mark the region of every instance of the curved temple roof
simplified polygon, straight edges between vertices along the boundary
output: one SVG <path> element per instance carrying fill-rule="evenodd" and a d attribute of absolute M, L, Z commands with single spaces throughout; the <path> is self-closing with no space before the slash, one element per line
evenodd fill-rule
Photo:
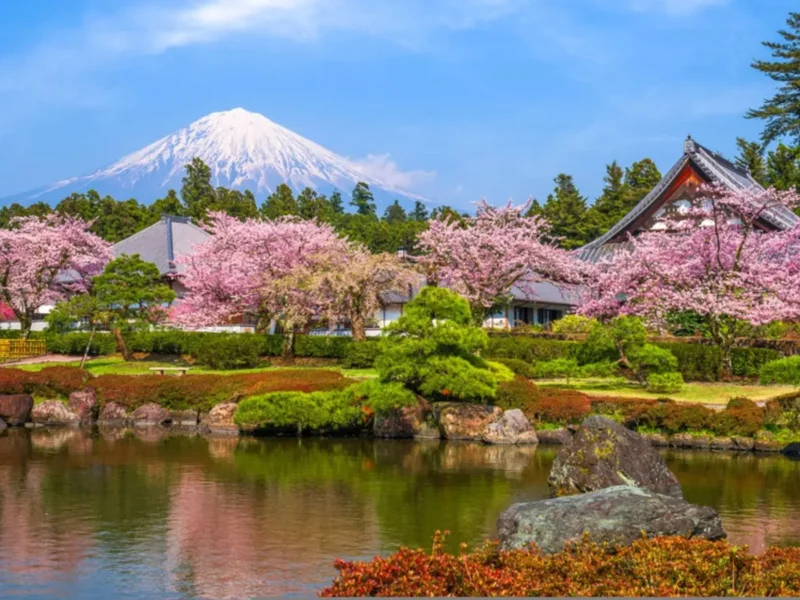
<path fill-rule="evenodd" d="M 188 217 L 163 216 L 161 220 L 154 224 L 119 242 L 113 246 L 114 256 L 118 257 L 123 254 L 139 254 L 143 260 L 154 263 L 159 269 L 161 275 L 175 275 L 182 271 L 181 265 L 175 266 L 175 256 L 190 254 L 194 245 L 204 241 L 209 237 L 209 233 L 193 224 Z"/>
<path fill-rule="evenodd" d="M 763 189 L 761 185 L 751 177 L 749 173 L 723 157 L 698 143 L 688 136 L 684 144 L 684 152 L 682 156 L 655 187 L 626 215 L 603 235 L 581 248 L 580 256 L 583 260 L 596 261 L 610 254 L 627 248 L 625 243 L 609 243 L 622 234 L 642 215 L 653 207 L 689 163 L 712 182 L 723 184 L 733 190 Z M 800 223 L 800 218 L 790 210 L 780 207 L 764 212 L 764 219 L 778 229 L 787 229 Z"/>

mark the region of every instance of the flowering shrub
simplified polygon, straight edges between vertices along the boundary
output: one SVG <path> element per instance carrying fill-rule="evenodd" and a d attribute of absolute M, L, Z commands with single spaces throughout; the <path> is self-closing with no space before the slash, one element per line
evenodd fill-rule
<path fill-rule="evenodd" d="M 319 593 L 325 597 L 401 596 L 406 597 L 534 596 L 545 597 L 588 596 L 644 597 L 689 596 L 721 597 L 728 596 L 791 596 L 800 594 L 800 548 L 771 548 L 759 556 L 750 555 L 745 548 L 733 546 L 725 542 L 669 537 L 638 541 L 629 547 L 618 548 L 611 553 L 607 547 L 585 542 L 554 555 L 543 555 L 534 550 L 500 551 L 496 543 L 489 543 L 471 553 L 464 547 L 459 555 L 444 552 L 443 536 L 437 532 L 431 552 L 404 548 L 386 558 L 377 557 L 369 562 L 335 561 L 339 575 L 333 584 Z"/>
<path fill-rule="evenodd" d="M 0 369 L 0 394 L 12 394 L 25 393 L 43 396 L 66 396 L 74 391 L 82 389 L 91 376 L 89 372 L 73 367 L 56 366 L 44 368 L 38 372 L 7 368 Z"/>

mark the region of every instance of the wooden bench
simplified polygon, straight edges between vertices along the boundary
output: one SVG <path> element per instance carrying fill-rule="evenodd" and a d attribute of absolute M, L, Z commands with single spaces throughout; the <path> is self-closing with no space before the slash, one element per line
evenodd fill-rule
<path fill-rule="evenodd" d="M 161 375 L 165 375 L 168 371 L 172 372 L 173 371 L 177 372 L 177 375 L 180 376 L 184 375 L 187 371 L 191 369 L 191 367 L 152 367 L 148 370 L 159 372 L 157 373 Z"/>

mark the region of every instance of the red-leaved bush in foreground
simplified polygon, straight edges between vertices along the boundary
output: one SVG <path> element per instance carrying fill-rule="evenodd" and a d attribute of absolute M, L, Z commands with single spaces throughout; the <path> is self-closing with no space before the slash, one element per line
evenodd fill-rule
<path fill-rule="evenodd" d="M 391 556 L 366 562 L 335 561 L 340 575 L 331 586 L 321 591 L 319 595 L 328 597 L 393 596 L 625 596 L 629 597 L 698 596 L 712 597 L 733 596 L 800 596 L 800 548 L 771 548 L 759 556 L 749 555 L 746 548 L 732 546 L 723 541 L 692 540 L 676 537 L 643 540 L 609 553 L 608 548 L 586 541 L 555 555 L 543 555 L 534 550 L 500 551 L 496 543 L 488 543 L 481 549 L 469 553 L 464 547 L 459 555 L 444 552 L 444 536 L 437 532 L 431 552 L 403 548 Z"/>

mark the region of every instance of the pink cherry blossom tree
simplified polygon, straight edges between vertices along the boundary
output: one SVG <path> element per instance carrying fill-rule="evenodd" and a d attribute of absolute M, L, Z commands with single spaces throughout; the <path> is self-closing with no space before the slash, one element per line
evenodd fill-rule
<path fill-rule="evenodd" d="M 390 253 L 372 254 L 360 244 L 348 243 L 344 250 L 338 248 L 319 255 L 281 280 L 276 281 L 275 287 L 285 293 L 290 290 L 297 294 L 304 294 L 315 301 L 315 308 L 326 316 L 329 321 L 346 321 L 350 323 L 353 339 L 360 342 L 366 339 L 366 328 L 377 312 L 387 301 L 387 295 L 398 294 L 407 299 L 410 288 L 419 286 L 421 279 L 419 272 L 409 263 Z"/>
<path fill-rule="evenodd" d="M 342 252 L 347 245 L 330 226 L 291 218 L 284 218 L 273 221 L 249 219 L 244 221 L 216 212 L 209 215 L 209 229 L 213 234 L 208 240 L 198 245 L 189 256 L 178 257 L 177 261 L 186 266 L 184 282 L 189 292 L 173 311 L 172 319 L 187 326 L 197 327 L 220 324 L 247 313 L 257 315 L 257 329 L 264 331 L 273 318 L 284 316 L 290 329 L 298 327 L 304 317 L 314 312 L 314 299 L 300 291 L 286 290 L 286 293 L 274 293 L 270 286 L 296 269 L 306 266 L 320 254 Z"/>
<path fill-rule="evenodd" d="M 51 215 L 46 217 L 27 217 L 14 220 L 8 229 L 0 229 L 0 301 L 8 307 L 19 322 L 23 334 L 26 338 L 30 332 L 35 312 L 40 306 L 57 303 L 75 294 L 85 293 L 90 286 L 92 277 L 102 272 L 104 265 L 114 257 L 110 244 L 89 231 L 91 224 L 76 218 Z"/>
<path fill-rule="evenodd" d="M 430 220 L 428 230 L 419 235 L 419 248 L 423 253 L 418 262 L 425 268 L 429 281 L 449 287 L 466 298 L 470 303 L 474 319 L 479 323 L 496 310 L 508 305 L 512 298 L 512 288 L 516 286 L 534 298 L 534 283 L 548 281 L 570 285 L 580 283 L 582 266 L 571 253 L 558 248 L 550 233 L 550 224 L 540 216 L 524 216 L 529 204 L 515 207 L 509 202 L 505 207 L 494 207 L 481 200 L 478 204 L 476 216 L 459 221 L 446 217 Z"/>
<path fill-rule="evenodd" d="M 653 327 L 664 328 L 669 314 L 679 311 L 693 311 L 704 318 L 710 339 L 720 348 L 719 375 L 723 377 L 732 375 L 731 348 L 746 326 L 756 326 L 775 321 L 800 318 L 800 226 L 782 231 L 773 231 L 763 225 L 769 211 L 790 209 L 800 203 L 797 191 L 730 191 L 720 187 L 705 186 L 693 206 L 682 215 L 664 221 L 665 230 L 645 232 L 629 238 L 631 250 L 619 252 L 611 258 L 594 265 L 579 313 L 604 318 L 625 314 L 641 316 Z"/>

